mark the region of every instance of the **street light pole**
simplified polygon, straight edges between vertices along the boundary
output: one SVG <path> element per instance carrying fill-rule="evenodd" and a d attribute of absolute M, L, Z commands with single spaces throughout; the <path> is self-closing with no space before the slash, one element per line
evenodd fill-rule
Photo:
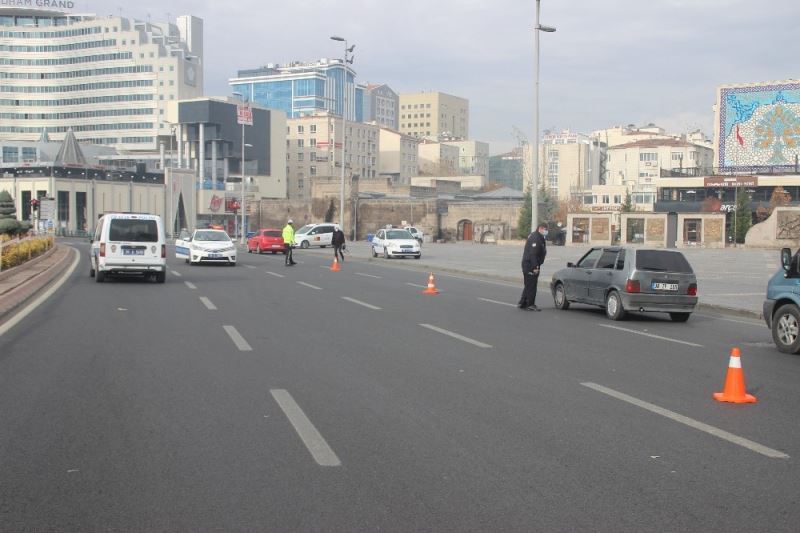
<path fill-rule="evenodd" d="M 173 160 L 174 156 L 173 151 L 173 143 L 176 129 L 173 125 L 170 129 L 170 160 L 169 169 L 170 203 L 169 213 L 170 219 L 170 233 L 174 235 L 175 229 L 175 220 L 176 218 L 174 202 L 174 165 Z"/>
<path fill-rule="evenodd" d="M 534 95 L 535 102 L 534 109 L 534 133 L 532 149 L 532 172 L 530 185 L 532 206 L 531 213 L 531 231 L 536 231 L 538 224 L 538 187 L 539 161 L 539 51 L 539 31 L 553 32 L 557 31 L 554 27 L 542 26 L 539 21 L 540 13 L 540 0 L 536 0 L 535 23 L 535 35 L 534 46 L 535 64 Z"/>
<path fill-rule="evenodd" d="M 342 84 L 343 90 L 342 130 L 341 172 L 339 224 L 342 231 L 346 233 L 344 221 L 345 209 L 345 155 L 346 133 L 347 109 L 347 77 L 348 63 L 352 63 L 352 59 L 348 60 L 348 54 L 354 50 L 355 45 L 348 47 L 346 38 L 331 35 L 330 39 L 344 43 L 343 78 Z"/>

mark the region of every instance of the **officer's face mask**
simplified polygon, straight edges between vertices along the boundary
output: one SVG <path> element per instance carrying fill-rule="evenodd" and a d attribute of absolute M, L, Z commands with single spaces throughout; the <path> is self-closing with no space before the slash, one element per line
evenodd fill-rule
<path fill-rule="evenodd" d="M 541 233 L 543 237 L 547 237 L 548 233 L 549 233 L 548 230 L 543 230 Z"/>

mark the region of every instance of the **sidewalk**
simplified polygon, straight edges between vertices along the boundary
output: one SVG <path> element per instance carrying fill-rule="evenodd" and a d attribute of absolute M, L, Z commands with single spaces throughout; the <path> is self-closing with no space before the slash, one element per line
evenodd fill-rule
<path fill-rule="evenodd" d="M 73 256 L 72 249 L 57 243 L 53 248 L 40 256 L 22 265 L 0 272 L 0 323 L 4 320 L 11 312 L 26 302 L 33 296 L 48 285 L 68 267 Z"/>

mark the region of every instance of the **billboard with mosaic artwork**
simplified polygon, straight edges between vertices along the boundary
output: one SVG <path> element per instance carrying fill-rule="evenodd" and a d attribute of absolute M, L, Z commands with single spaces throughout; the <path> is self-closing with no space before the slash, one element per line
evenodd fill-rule
<path fill-rule="evenodd" d="M 786 81 L 719 87 L 717 96 L 716 121 L 717 165 L 727 170 L 748 172 L 787 171 L 794 170 L 800 156 L 800 81 Z"/>

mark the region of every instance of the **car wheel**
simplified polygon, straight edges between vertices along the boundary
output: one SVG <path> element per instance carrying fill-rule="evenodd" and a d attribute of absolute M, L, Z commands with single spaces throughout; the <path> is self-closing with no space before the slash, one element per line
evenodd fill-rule
<path fill-rule="evenodd" d="M 621 299 L 618 292 L 612 289 L 608 294 L 606 298 L 606 315 L 609 319 L 617 321 L 618 320 L 622 320 L 625 316 L 626 312 L 623 307 Z"/>
<path fill-rule="evenodd" d="M 773 340 L 780 352 L 787 353 L 798 353 L 800 350 L 800 311 L 794 304 L 785 304 L 779 308 L 774 315 L 772 322 L 772 334 Z"/>
<path fill-rule="evenodd" d="M 308 241 L 302 241 L 300 245 L 300 248 L 303 249 L 308 249 L 309 247 L 310 246 Z"/>
<path fill-rule="evenodd" d="M 388 250 L 385 246 L 383 252 L 383 256 L 385 259 L 389 259 L 390 257 L 388 251 Z"/>
<path fill-rule="evenodd" d="M 421 254 L 417 255 L 413 257 L 418 260 L 421 258 Z"/>
<path fill-rule="evenodd" d="M 688 321 L 689 317 L 690 317 L 691 313 L 687 312 L 673 312 L 668 314 L 673 322 L 684 322 Z"/>
<path fill-rule="evenodd" d="M 165 283 L 166 277 L 166 273 L 165 271 L 163 272 L 159 272 L 155 274 L 155 281 L 158 283 Z"/>
<path fill-rule="evenodd" d="M 257 245 L 256 252 L 259 256 L 260 255 L 262 254 L 262 250 L 260 245 L 261 244 Z"/>
<path fill-rule="evenodd" d="M 570 303 L 566 297 L 564 285 L 560 282 L 555 285 L 553 290 L 553 294 L 554 302 L 555 307 L 560 310 L 566 310 L 570 308 Z"/>
<path fill-rule="evenodd" d="M 186 264 L 191 264 L 190 259 L 188 258 L 186 258 L 185 261 Z"/>
<path fill-rule="evenodd" d="M 320 245 L 320 248 L 326 248 L 326 245 Z"/>
<path fill-rule="evenodd" d="M 375 250 L 374 246 L 371 246 L 371 253 L 373 258 L 376 258 L 378 255 L 376 251 Z"/>
<path fill-rule="evenodd" d="M 248 244 L 247 252 L 251 254 L 253 250 L 249 247 L 249 246 Z"/>
<path fill-rule="evenodd" d="M 95 277 L 95 270 L 91 261 L 90 259 L 90 277 Z"/>
<path fill-rule="evenodd" d="M 97 270 L 96 273 L 95 279 L 97 283 L 103 283 L 105 280 L 105 274 L 103 271 Z"/>

